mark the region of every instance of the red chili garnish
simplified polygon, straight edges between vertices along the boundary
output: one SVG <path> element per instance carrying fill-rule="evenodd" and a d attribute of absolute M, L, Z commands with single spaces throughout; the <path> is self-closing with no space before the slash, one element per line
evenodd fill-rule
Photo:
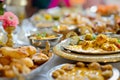
<path fill-rule="evenodd" d="M 118 43 L 114 44 L 120 49 L 120 44 Z"/>

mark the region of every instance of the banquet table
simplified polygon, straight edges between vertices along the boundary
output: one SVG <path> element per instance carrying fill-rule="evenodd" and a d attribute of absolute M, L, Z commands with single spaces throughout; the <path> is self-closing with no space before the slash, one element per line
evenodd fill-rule
<path fill-rule="evenodd" d="M 67 63 L 71 63 L 76 62 L 71 60 L 65 59 L 54 54 L 53 53 L 53 57 L 48 61 L 44 64 L 43 63 L 42 68 L 40 65 L 41 70 L 40 68 L 39 74 L 34 74 L 37 75 L 32 78 L 27 80 L 49 80 L 47 76 L 48 71 L 54 67 L 61 64 Z M 22 44 L 26 45 L 30 45 L 28 42 L 27 37 L 25 36 L 29 35 L 30 31 L 31 29 L 32 31 L 31 32 L 35 32 L 36 30 L 32 27 L 30 22 L 27 20 L 25 20 L 22 26 L 17 28 L 16 31 L 17 31 L 17 35 L 14 34 L 14 41 L 19 44 L 24 45 Z M 112 66 L 118 69 L 120 72 L 120 62 L 116 62 L 114 63 L 108 63 L 110 64 L 114 65 Z M 30 27 L 27 27 L 28 26 Z"/>
<path fill-rule="evenodd" d="M 55 66 L 65 63 L 71 63 L 75 61 L 65 59 L 58 56 L 54 55 L 52 59 L 50 61 L 49 60 L 47 64 L 42 67 L 42 69 L 38 75 L 37 75 L 33 78 L 30 80 L 49 80 L 47 76 L 48 71 Z M 113 67 L 118 68 L 116 69 L 120 70 L 120 62 L 117 62 L 113 63 L 109 63 L 113 65 Z"/>

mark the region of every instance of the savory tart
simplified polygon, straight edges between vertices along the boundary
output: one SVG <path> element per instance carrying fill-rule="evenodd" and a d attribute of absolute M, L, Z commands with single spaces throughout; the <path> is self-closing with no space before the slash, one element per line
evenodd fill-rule
<path fill-rule="evenodd" d="M 112 67 L 112 66 L 108 64 L 106 65 L 99 65 L 101 64 L 94 62 L 89 64 L 81 63 L 83 62 L 78 62 L 75 64 L 66 64 L 62 66 L 60 66 L 62 67 L 58 69 L 53 72 L 52 71 L 52 76 L 54 80 L 106 80 L 110 78 L 110 76 L 111 78 L 113 74 Z"/>

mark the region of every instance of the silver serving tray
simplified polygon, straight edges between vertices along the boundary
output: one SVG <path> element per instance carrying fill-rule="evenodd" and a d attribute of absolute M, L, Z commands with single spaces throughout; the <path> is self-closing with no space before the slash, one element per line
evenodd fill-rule
<path fill-rule="evenodd" d="M 109 54 L 97 55 L 98 54 L 95 55 L 91 54 L 93 55 L 89 54 L 90 55 L 86 54 L 77 54 L 73 52 L 64 50 L 62 46 L 66 46 L 64 45 L 69 44 L 69 40 L 67 39 L 65 40 L 64 40 L 59 43 L 54 47 L 53 46 L 53 50 L 54 54 L 55 54 L 61 57 L 68 59 L 77 61 L 90 62 L 104 62 L 102 63 L 111 62 L 115 62 L 120 61 L 120 54 L 119 53 L 117 54 L 111 54 L 107 55 Z"/>
<path fill-rule="evenodd" d="M 98 55 L 107 54 L 111 54 L 120 53 L 120 50 L 114 51 L 105 51 L 101 50 L 103 51 L 95 50 L 85 50 L 81 49 L 71 48 L 67 47 L 70 45 L 66 46 L 63 46 L 64 49 L 67 50 L 80 54 L 92 54 L 96 55 L 94 54 Z"/>
<path fill-rule="evenodd" d="M 55 46 L 61 39 L 62 38 L 62 34 L 57 34 L 57 37 L 49 39 L 40 39 L 42 40 L 33 39 L 29 38 L 32 36 L 28 36 L 29 41 L 30 39 L 30 44 L 33 46 L 43 48 L 45 48 L 47 40 L 49 42 L 51 47 Z"/>
<path fill-rule="evenodd" d="M 66 50 L 73 51 L 71 52 L 82 54 L 80 53 L 85 54 L 101 54 L 99 55 L 104 54 L 111 54 L 120 53 L 120 50 L 114 51 L 109 51 L 99 50 L 101 51 L 97 50 L 94 50 L 94 49 L 90 51 L 91 50 L 86 50 L 73 48 L 68 48 L 68 45 L 69 47 L 71 42 L 76 42 L 74 43 L 75 45 L 77 41 L 76 41 L 71 38 L 70 38 L 65 40 L 64 39 L 65 43 L 62 47 Z M 109 37 L 120 39 L 120 35 L 109 33 L 111 34 L 107 34 L 108 38 Z M 80 40 L 84 40 L 85 36 L 86 35 L 81 35 L 83 36 L 79 36 Z M 93 35 L 95 35 L 94 33 Z"/>

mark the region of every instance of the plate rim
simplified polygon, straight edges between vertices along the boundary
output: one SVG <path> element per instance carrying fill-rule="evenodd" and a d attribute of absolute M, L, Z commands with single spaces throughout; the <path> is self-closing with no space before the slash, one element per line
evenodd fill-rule
<path fill-rule="evenodd" d="M 89 51 L 91 52 L 87 51 L 83 50 L 85 51 L 81 51 L 73 49 L 67 48 L 69 46 L 61 46 L 65 49 L 71 51 L 78 54 L 85 54 L 98 55 L 111 54 L 115 54 L 120 53 L 120 50 L 114 51 L 107 51 L 99 52 L 95 52 Z"/>

